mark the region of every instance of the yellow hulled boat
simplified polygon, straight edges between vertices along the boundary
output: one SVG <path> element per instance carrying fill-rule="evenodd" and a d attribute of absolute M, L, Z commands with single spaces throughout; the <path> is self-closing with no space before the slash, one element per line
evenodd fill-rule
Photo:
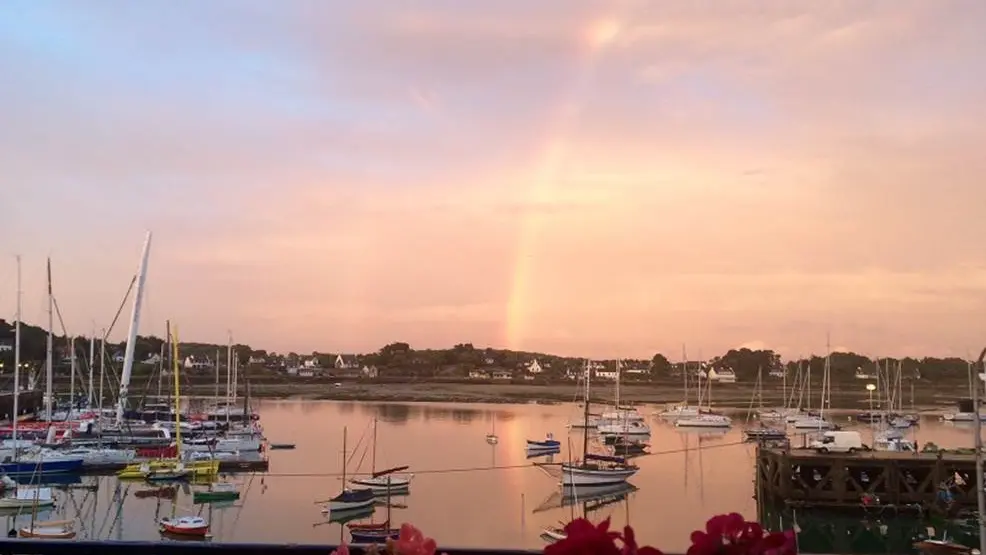
<path fill-rule="evenodd" d="M 179 360 L 180 360 L 178 345 L 177 332 L 171 334 L 171 341 L 173 349 L 173 364 L 175 403 L 176 436 L 177 456 L 173 459 L 162 459 L 130 464 L 116 474 L 119 479 L 146 479 L 153 473 L 176 471 L 180 469 L 190 471 L 190 479 L 211 479 L 219 474 L 219 460 L 194 461 L 182 462 L 181 451 L 180 400 Z"/>

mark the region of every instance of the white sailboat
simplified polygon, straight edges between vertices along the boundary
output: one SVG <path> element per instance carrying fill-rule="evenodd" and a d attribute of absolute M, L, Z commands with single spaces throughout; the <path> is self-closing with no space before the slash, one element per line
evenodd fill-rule
<path fill-rule="evenodd" d="M 692 418 L 700 416 L 700 411 L 698 406 L 693 407 L 689 405 L 689 376 L 686 350 L 684 345 L 682 345 L 682 373 L 684 386 L 683 391 L 683 399 L 682 403 L 669 405 L 662 411 L 655 415 L 665 419 Z"/>
<path fill-rule="evenodd" d="M 811 430 L 822 431 L 836 429 L 835 425 L 824 418 L 826 408 L 830 403 L 830 390 L 831 386 L 830 369 L 831 351 L 828 347 L 828 352 L 825 359 L 819 413 L 817 416 L 813 415 L 802 416 L 796 419 L 793 424 L 794 428 L 800 430 Z M 810 378 L 810 365 L 808 377 Z"/>
<path fill-rule="evenodd" d="M 413 474 L 397 474 L 409 468 L 406 466 L 401 466 L 377 472 L 376 467 L 377 433 L 377 427 L 378 421 L 374 417 L 373 424 L 373 429 L 371 463 L 371 476 L 356 478 L 350 481 L 354 486 L 371 489 L 378 492 L 387 492 L 404 491 L 408 490 Z"/>
<path fill-rule="evenodd" d="M 712 380 L 707 378 L 706 383 L 707 390 L 706 395 L 709 413 L 687 418 L 681 418 L 675 421 L 675 426 L 679 428 L 702 428 L 727 429 L 732 426 L 732 419 L 724 415 L 710 414 L 712 409 L 711 400 L 711 396 Z"/>
<path fill-rule="evenodd" d="M 583 449 L 582 460 L 561 464 L 563 486 L 583 486 L 615 484 L 624 482 L 638 472 L 638 468 L 622 457 L 595 455 L 588 452 L 588 433 L 586 432 L 583 439 Z M 590 402 L 587 395 L 583 412 L 587 420 L 590 412 Z M 589 376 L 587 376 L 586 385 L 587 391 L 589 386 Z"/>
<path fill-rule="evenodd" d="M 605 436 L 647 436 L 651 435 L 651 429 L 644 421 L 642 416 L 637 412 L 635 408 L 621 407 L 620 390 L 622 367 L 621 362 L 617 359 L 616 366 L 615 399 L 613 411 L 604 412 L 598 428 L 599 433 Z"/>

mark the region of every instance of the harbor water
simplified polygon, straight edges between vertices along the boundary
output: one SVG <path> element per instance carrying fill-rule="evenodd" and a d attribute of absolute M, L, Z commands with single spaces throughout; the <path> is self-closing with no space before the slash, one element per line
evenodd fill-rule
<path fill-rule="evenodd" d="M 559 464 L 582 455 L 582 432 L 566 428 L 579 414 L 575 405 L 380 404 L 286 400 L 254 403 L 267 437 L 272 443 L 295 443 L 295 450 L 269 450 L 270 467 L 267 473 L 229 475 L 229 480 L 239 484 L 241 498 L 234 502 L 193 505 L 193 491 L 204 487 L 186 484 L 169 487 L 121 481 L 112 476 L 84 476 L 54 480 L 56 507 L 37 510 L 37 520 L 75 519 L 79 539 L 158 540 L 157 519 L 172 515 L 201 515 L 211 522 L 213 542 L 335 543 L 349 539 L 345 525 L 328 521 L 320 503 L 341 492 L 344 457 L 350 474 L 407 465 L 414 476 L 408 493 L 390 499 L 391 522 L 411 522 L 445 546 L 541 549 L 541 531 L 581 515 L 587 507 L 592 521 L 610 517 L 614 526 L 633 525 L 640 541 L 668 552 L 685 552 L 691 530 L 701 529 L 711 515 L 736 511 L 753 520 L 766 513 L 754 498 L 754 445 L 743 442 L 741 417 L 729 432 L 678 429 L 649 415 L 658 407 L 639 407 L 653 429 L 649 455 L 633 459 L 641 470 L 629 480 L 633 491 L 618 491 L 599 499 L 574 499 L 561 494 L 554 467 L 540 468 L 534 462 Z M 921 446 L 930 441 L 942 447 L 967 447 L 972 443 L 971 429 L 926 418 L 911 434 Z M 529 459 L 525 440 L 542 440 L 550 433 L 561 442 L 560 454 Z M 9 530 L 31 520 L 30 510 L 17 513 L 0 513 Z M 355 522 L 382 522 L 388 517 L 385 499 L 371 516 Z M 865 442 L 869 442 L 869 424 L 858 424 Z M 377 423 L 375 458 L 371 444 L 374 419 Z M 493 432 L 499 441 L 492 445 L 484 439 Z M 343 455 L 343 430 L 346 429 L 347 449 Z"/>

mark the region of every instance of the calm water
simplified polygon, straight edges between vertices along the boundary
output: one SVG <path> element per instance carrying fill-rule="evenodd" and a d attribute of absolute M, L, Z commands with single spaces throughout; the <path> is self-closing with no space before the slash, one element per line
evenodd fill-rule
<path fill-rule="evenodd" d="M 553 462 L 568 461 L 569 441 L 573 452 L 581 453 L 582 434 L 565 429 L 578 410 L 570 405 L 369 404 L 332 402 L 270 401 L 258 405 L 266 435 L 273 442 L 297 443 L 296 451 L 270 451 L 270 473 L 232 477 L 241 486 L 242 498 L 234 504 L 192 505 L 191 489 L 179 490 L 176 501 L 135 496 L 150 487 L 141 483 L 120 483 L 112 477 L 86 477 L 58 492 L 56 509 L 40 512 L 38 519 L 78 518 L 80 538 L 157 539 L 156 518 L 173 514 L 201 514 L 212 520 L 214 541 L 336 543 L 348 535 L 341 524 L 327 523 L 316 502 L 337 495 L 341 486 L 343 428 L 348 428 L 349 470 L 369 471 L 371 455 L 352 452 L 360 440 L 368 444 L 374 416 L 379 419 L 376 469 L 408 465 L 415 476 L 408 496 L 393 499 L 392 521 L 413 523 L 445 546 L 542 548 L 541 530 L 580 513 L 582 507 L 561 506 L 557 480 L 532 465 L 525 452 L 525 439 L 541 439 L 551 431 L 564 446 Z M 615 525 L 633 524 L 641 540 L 671 552 L 684 552 L 691 531 L 702 527 L 709 515 L 736 511 L 753 520 L 758 513 L 753 494 L 754 447 L 743 443 L 740 425 L 725 434 L 680 431 L 652 417 L 651 455 L 635 459 L 641 470 L 631 481 L 639 489 L 625 499 L 589 513 L 594 520 L 611 516 Z M 971 430 L 928 420 L 914 434 L 921 445 L 930 440 L 945 448 L 971 445 Z M 489 446 L 484 436 L 495 428 L 500 444 Z M 30 517 L 6 517 L 8 529 Z M 386 520 L 386 507 L 377 508 L 375 520 Z M 641 414 L 651 414 L 655 407 L 641 407 Z M 870 440 L 864 425 L 864 441 Z"/>

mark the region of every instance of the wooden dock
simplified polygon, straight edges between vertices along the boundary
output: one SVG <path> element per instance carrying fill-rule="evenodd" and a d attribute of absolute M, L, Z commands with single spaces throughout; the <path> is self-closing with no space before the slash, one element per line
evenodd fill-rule
<path fill-rule="evenodd" d="M 864 498 L 868 497 L 879 506 L 926 508 L 936 505 L 944 506 L 946 498 L 959 507 L 976 507 L 975 460 L 973 454 L 907 453 L 869 451 L 846 454 L 821 454 L 809 449 L 758 448 L 756 478 L 758 496 L 765 501 L 780 501 L 788 505 L 842 509 L 865 509 Z"/>

